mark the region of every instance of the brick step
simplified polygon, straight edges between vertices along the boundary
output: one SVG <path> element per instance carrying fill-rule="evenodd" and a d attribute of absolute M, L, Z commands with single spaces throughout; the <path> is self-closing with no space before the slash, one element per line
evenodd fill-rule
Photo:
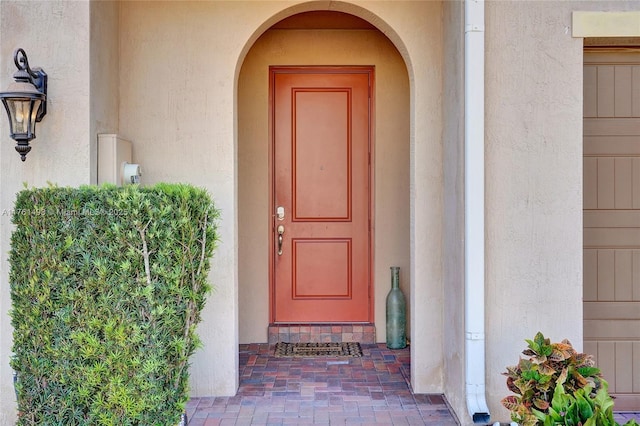
<path fill-rule="evenodd" d="M 288 342 L 292 343 L 305 342 L 359 342 L 363 344 L 376 343 L 375 338 L 375 325 L 371 323 L 335 323 L 321 324 L 317 323 L 309 324 L 288 324 L 279 323 L 275 324 L 270 324 L 268 328 L 268 343 L 273 344 L 280 342 Z"/>

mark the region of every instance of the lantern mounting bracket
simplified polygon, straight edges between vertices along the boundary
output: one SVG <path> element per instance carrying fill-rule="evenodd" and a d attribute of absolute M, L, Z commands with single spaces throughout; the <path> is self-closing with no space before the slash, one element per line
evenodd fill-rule
<path fill-rule="evenodd" d="M 29 65 L 28 59 L 26 53 L 23 48 L 18 48 L 14 53 L 14 60 L 15 66 L 19 69 L 14 73 L 13 78 L 18 82 L 28 82 L 34 85 L 38 91 L 46 95 L 47 93 L 47 84 L 48 76 L 39 66 L 32 69 Z M 46 97 L 41 103 L 36 116 L 36 121 L 39 123 L 46 114 Z"/>

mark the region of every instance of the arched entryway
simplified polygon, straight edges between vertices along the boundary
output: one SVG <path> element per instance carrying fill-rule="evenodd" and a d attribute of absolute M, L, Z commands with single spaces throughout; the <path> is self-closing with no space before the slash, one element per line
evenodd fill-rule
<path fill-rule="evenodd" d="M 385 298 L 389 288 L 389 266 L 401 266 L 402 286 L 407 298 L 411 298 L 410 281 L 410 84 L 405 62 L 393 43 L 372 24 L 351 14 L 329 11 L 315 11 L 293 15 L 274 24 L 256 40 L 243 61 L 238 80 L 238 97 L 239 303 L 239 339 L 241 343 L 267 342 L 267 325 L 271 320 L 269 287 L 271 235 L 273 230 L 270 198 L 271 150 L 269 142 L 269 66 L 325 66 L 370 67 L 375 77 L 371 102 L 371 160 L 369 186 L 371 226 L 371 321 L 376 327 L 377 341 L 385 341 Z M 311 339 L 321 337 L 310 335 Z"/>
<path fill-rule="evenodd" d="M 378 340 L 384 340 L 385 311 L 384 304 L 390 284 L 389 267 L 396 265 L 402 268 L 401 284 L 409 301 L 409 322 L 412 358 L 420 367 L 411 370 L 412 387 L 418 393 L 439 393 L 444 389 L 442 227 L 443 219 L 442 149 L 443 123 L 442 97 L 443 47 L 443 4 L 438 2 L 407 3 L 399 10 L 389 3 L 371 3 L 368 7 L 344 2 L 305 2 L 277 12 L 257 27 L 244 46 L 236 64 L 236 88 L 237 124 L 236 131 L 238 215 L 238 341 L 266 341 L 269 318 L 269 261 L 270 219 L 273 212 L 269 211 L 268 66 L 273 64 L 286 65 L 374 65 L 376 70 L 373 164 L 374 174 L 372 201 L 375 220 L 372 264 L 374 316 Z M 297 14 L 314 11 L 342 12 L 365 21 L 366 28 L 326 28 L 317 20 L 300 28 L 271 28 L 277 23 Z M 350 45 L 333 38 L 339 34 L 348 35 L 361 41 Z M 250 78 L 245 74 L 254 60 L 261 62 L 254 67 L 263 68 Z M 309 37 L 302 43 L 290 44 L 286 37 Z M 298 49 L 299 58 L 286 54 L 292 48 Z M 270 51 L 260 50 L 265 42 L 271 42 Z M 380 91 L 397 83 L 401 89 Z M 405 176 L 399 187 L 396 172 Z M 396 242 L 401 248 L 394 252 Z M 396 109 L 399 97 L 404 97 Z M 391 236 L 387 242 L 382 236 Z"/>

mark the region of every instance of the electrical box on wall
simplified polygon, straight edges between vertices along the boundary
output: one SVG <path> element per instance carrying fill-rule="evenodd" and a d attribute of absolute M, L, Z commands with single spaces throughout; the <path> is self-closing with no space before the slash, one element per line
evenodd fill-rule
<path fill-rule="evenodd" d="M 98 134 L 98 184 L 109 183 L 120 185 L 140 183 L 141 174 L 141 169 L 139 164 L 132 164 L 132 143 L 122 138 L 115 134 Z"/>

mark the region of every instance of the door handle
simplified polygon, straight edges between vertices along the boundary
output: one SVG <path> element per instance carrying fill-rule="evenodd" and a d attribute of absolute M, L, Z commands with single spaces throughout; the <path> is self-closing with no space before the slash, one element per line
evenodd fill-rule
<path fill-rule="evenodd" d="M 281 256 L 283 252 L 282 253 L 283 239 L 283 235 L 285 231 L 284 225 L 280 225 L 277 227 L 278 239 L 278 253 L 277 251 L 278 256 Z"/>

